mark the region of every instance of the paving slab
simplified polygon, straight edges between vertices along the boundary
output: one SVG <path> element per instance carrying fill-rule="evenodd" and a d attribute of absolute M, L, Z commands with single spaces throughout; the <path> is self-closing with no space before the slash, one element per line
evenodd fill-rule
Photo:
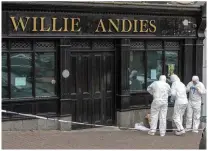
<path fill-rule="evenodd" d="M 201 137 L 201 132 L 197 134 L 190 132 L 186 133 L 186 135 L 182 136 L 176 136 L 172 133 L 167 133 L 166 137 L 160 137 L 158 133 L 156 136 L 151 136 L 147 135 L 147 132 L 136 131 L 124 130 L 94 130 L 90 130 L 72 131 L 54 131 L 56 130 L 48 131 L 2 131 L 2 148 L 5 149 L 198 149 L 198 145 Z"/>

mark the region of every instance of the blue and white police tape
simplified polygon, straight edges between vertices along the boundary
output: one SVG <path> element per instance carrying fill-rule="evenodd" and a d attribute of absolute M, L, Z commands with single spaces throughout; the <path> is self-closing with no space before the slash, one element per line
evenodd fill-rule
<path fill-rule="evenodd" d="M 124 127 L 114 126 L 101 125 L 97 124 L 91 124 L 79 122 L 70 121 L 62 120 L 54 118 L 49 118 L 41 116 L 39 116 L 31 114 L 19 113 L 11 111 L 4 110 L 0 110 L 4 113 L 19 115 L 29 117 L 35 118 L 39 119 L 48 120 L 56 121 L 64 123 L 69 123 L 81 125 L 91 126 L 98 127 L 103 127 L 116 128 L 128 130 L 139 130 L 135 128 Z M 176 129 L 165 129 L 168 130 L 178 130 Z M 204 129 L 197 129 L 201 131 Z M 189 129 L 192 130 L 194 129 Z M 158 128 L 157 130 L 159 130 Z"/>

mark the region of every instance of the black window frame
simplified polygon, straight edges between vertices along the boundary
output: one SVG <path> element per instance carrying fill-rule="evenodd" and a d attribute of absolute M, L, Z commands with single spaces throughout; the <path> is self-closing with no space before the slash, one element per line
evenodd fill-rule
<path fill-rule="evenodd" d="M 10 58 L 9 60 L 10 56 L 9 45 L 9 41 L 7 40 L 2 40 L 2 48 L 1 46 L 2 50 L 2 57 L 4 53 L 5 54 L 7 55 L 7 62 L 6 60 L 7 64 L 7 84 L 9 86 L 6 86 L 10 89 L 7 90 L 7 97 L 3 97 L 6 99 L 10 98 L 11 94 L 11 88 L 10 90 L 11 81 L 9 80 L 11 76 L 9 73 L 10 73 L 10 67 L 8 65 L 10 65 Z M 6 46 L 4 48 L 3 45 L 4 41 Z"/>
<path fill-rule="evenodd" d="M 57 54 L 58 56 L 58 47 L 59 47 L 58 43 L 59 41 L 55 39 L 21 39 L 23 38 L 17 39 L 11 39 L 3 38 L 2 40 L 2 44 L 5 42 L 6 44 L 6 48 L 2 46 L 2 54 L 7 54 L 7 69 L 8 89 L 8 93 L 7 97 L 2 98 L 2 102 L 10 101 L 33 100 L 38 100 L 43 98 L 44 99 L 48 98 L 49 99 L 53 99 L 59 97 L 59 79 L 57 71 L 59 70 L 58 67 L 58 62 L 59 60 Z M 30 53 L 32 57 L 32 61 L 31 63 L 32 67 L 31 71 L 32 69 L 32 93 L 31 97 L 12 97 L 11 90 L 11 61 L 10 56 L 11 58 L 12 53 Z M 54 79 L 56 80 L 54 92 L 55 95 L 53 96 L 40 96 L 36 97 L 36 81 L 35 62 L 35 58 L 36 52 L 53 53 L 54 53 Z M 49 50 L 45 49 L 40 50 L 36 49 L 36 42 L 38 41 L 43 42 L 47 41 L 54 42 L 54 48 L 53 50 L 47 49 Z M 22 48 L 18 48 L 12 49 L 11 46 L 12 41 L 27 41 L 31 43 L 31 47 L 30 49 L 26 48 L 27 49 Z"/>
<path fill-rule="evenodd" d="M 34 85 L 33 89 L 34 87 L 34 96 L 35 98 L 49 97 L 57 97 L 58 95 L 58 82 L 57 84 L 58 80 L 57 69 L 58 71 L 57 66 L 57 57 L 58 51 L 57 53 L 58 47 L 58 45 L 56 41 L 54 40 L 33 40 L 33 51 L 34 49 L 33 54 L 34 52 L 33 58 L 34 62 L 33 60 L 34 66 L 33 64 L 34 69 L 33 71 L 34 75 L 34 79 L 33 80 L 35 81 Z M 56 82 L 55 85 L 54 94 L 56 95 L 52 96 L 39 96 L 37 97 L 36 94 L 36 73 L 35 58 L 36 53 L 43 53 L 41 52 L 46 53 L 54 53 L 54 61 L 55 59 L 54 63 L 55 61 L 54 68 L 55 66 L 54 71 L 54 78 Z M 36 48 L 37 43 L 35 42 L 54 42 L 54 47 L 53 51 L 52 49 L 40 49 Z"/>
<path fill-rule="evenodd" d="M 145 88 L 147 89 L 148 85 L 147 84 L 147 63 L 148 59 L 147 52 L 152 51 L 162 51 L 162 75 L 166 75 L 166 66 L 165 68 L 166 63 L 165 52 L 170 51 L 177 51 L 178 57 L 178 70 L 177 72 L 179 77 L 181 78 L 181 59 L 181 41 L 179 40 L 157 40 L 155 41 L 160 41 L 162 43 L 162 47 L 148 48 L 148 42 L 153 42 L 156 40 L 147 40 L 131 39 L 131 43 L 133 41 L 138 42 L 142 42 L 144 43 L 144 47 L 136 48 L 137 47 L 132 48 L 131 46 L 130 51 L 131 54 L 132 52 L 134 56 L 134 53 L 141 52 L 141 51 L 144 52 L 144 73 L 145 71 L 144 76 Z M 130 89 L 130 94 L 140 94 L 147 93 L 147 90 L 142 90 L 132 91 Z M 164 44 L 169 42 L 176 43 L 178 44 L 178 45 L 170 47 L 166 46 L 166 44 Z"/>

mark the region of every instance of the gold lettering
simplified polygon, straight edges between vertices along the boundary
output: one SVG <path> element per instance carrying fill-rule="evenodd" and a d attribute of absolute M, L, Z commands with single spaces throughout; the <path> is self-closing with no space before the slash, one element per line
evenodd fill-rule
<path fill-rule="evenodd" d="M 140 32 L 148 32 L 147 26 L 148 22 L 148 20 L 140 20 Z M 144 29 L 145 27 L 146 29 L 147 30 Z"/>
<path fill-rule="evenodd" d="M 74 29 L 76 25 L 77 28 L 80 22 L 80 18 L 71 18 L 72 24 L 71 22 L 72 28 L 71 26 L 71 31 L 74 32 L 76 30 Z M 79 32 L 81 30 L 81 26 L 80 28 L 75 32 Z M 75 20 L 79 21 L 75 23 Z"/>
<path fill-rule="evenodd" d="M 67 32 L 68 30 L 68 26 L 67 28 L 68 23 L 67 25 L 68 18 L 63 18 L 64 20 L 64 30 L 62 31 Z"/>
<path fill-rule="evenodd" d="M 17 22 L 16 24 L 15 17 L 10 17 L 11 20 L 15 31 L 17 31 L 20 23 L 22 31 L 25 31 L 25 29 L 27 25 L 28 21 L 30 18 L 31 17 L 24 17 L 26 18 L 26 22 L 24 23 L 23 24 L 23 20 L 20 16 L 19 22 L 18 20 L 18 24 Z"/>
<path fill-rule="evenodd" d="M 99 23 L 95 32 L 99 32 L 99 29 L 101 26 L 102 30 L 101 32 L 106 32 L 106 30 L 102 19 L 100 19 Z"/>
<path fill-rule="evenodd" d="M 134 31 L 132 32 L 138 32 L 138 20 L 134 20 Z"/>
<path fill-rule="evenodd" d="M 132 28 L 132 24 L 130 20 L 124 20 L 126 19 L 122 20 L 122 31 L 120 32 L 129 32 Z M 128 21 L 129 25 L 129 26 L 128 30 L 124 30 L 126 29 L 126 21 Z"/>
<path fill-rule="evenodd" d="M 30 19 L 32 20 L 32 24 L 33 26 L 31 30 L 33 31 L 31 32 L 38 32 L 36 31 L 47 32 L 51 31 L 54 32 L 67 32 L 69 31 L 73 32 L 77 32 L 81 31 L 80 18 L 66 18 L 60 18 L 63 24 L 63 26 L 61 27 L 57 27 L 58 18 L 54 17 L 50 18 L 52 19 L 52 27 L 48 25 L 44 24 L 46 23 L 45 21 L 46 17 L 17 17 L 11 16 L 10 15 L 10 19 L 13 26 L 13 30 L 16 31 L 20 30 L 25 31 L 29 23 Z M 140 32 L 148 32 L 155 33 L 157 29 L 156 24 L 156 20 L 138 20 L 136 19 L 132 20 L 124 19 L 109 19 L 105 21 L 108 21 L 108 31 L 106 31 L 106 28 L 104 24 L 104 20 L 100 19 L 96 29 L 95 32 L 128 32 L 132 31 L 135 33 L 139 31 Z M 40 18 L 40 31 L 37 23 L 39 20 L 39 18 Z M 68 28 L 70 28 L 69 23 L 69 19 L 70 19 L 71 23 L 71 29 Z M 120 23 L 122 27 L 120 29 Z M 120 20 L 121 21 L 123 22 L 121 24 Z"/>
<path fill-rule="evenodd" d="M 58 32 L 62 31 L 62 27 L 58 30 L 56 30 L 56 22 L 57 18 L 52 18 L 52 31 L 60 31 Z"/>
<path fill-rule="evenodd" d="M 41 21 L 41 27 L 40 31 L 42 32 L 46 31 L 49 32 L 50 31 L 50 27 L 47 27 L 49 28 L 45 30 L 44 27 L 44 25 L 45 21 L 44 23 L 45 17 L 40 17 Z"/>
<path fill-rule="evenodd" d="M 113 26 L 117 33 L 118 31 L 119 33 L 119 21 L 121 20 L 117 19 L 116 18 L 117 22 L 117 25 L 114 23 L 112 19 L 108 19 L 109 21 L 109 32 L 112 32 L 111 28 L 111 24 Z"/>
<path fill-rule="evenodd" d="M 151 32 L 155 32 L 156 30 L 155 20 L 150 20 L 150 25 L 153 29 L 153 31 L 150 27 L 149 30 Z"/>
<path fill-rule="evenodd" d="M 37 17 L 32 17 L 33 19 L 33 31 L 32 29 L 33 32 L 37 31 Z"/>

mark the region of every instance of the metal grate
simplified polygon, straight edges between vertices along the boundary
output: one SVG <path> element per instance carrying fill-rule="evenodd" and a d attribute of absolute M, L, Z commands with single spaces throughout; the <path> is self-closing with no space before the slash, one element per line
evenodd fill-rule
<path fill-rule="evenodd" d="M 97 40 L 93 41 L 93 48 L 112 48 L 110 49 L 115 48 L 113 40 Z"/>
<path fill-rule="evenodd" d="M 12 41 L 11 44 L 11 49 L 32 49 L 32 42 L 28 41 Z"/>
<path fill-rule="evenodd" d="M 2 49 L 5 50 L 7 49 L 7 42 L 6 41 L 2 41 Z"/>
<path fill-rule="evenodd" d="M 80 40 L 76 39 L 77 40 L 74 39 L 72 40 L 71 40 L 70 44 L 72 48 L 90 48 L 90 40 L 88 40 L 78 39 Z"/>
<path fill-rule="evenodd" d="M 147 49 L 162 49 L 162 41 L 147 41 Z"/>
<path fill-rule="evenodd" d="M 131 49 L 140 48 L 140 49 L 144 49 L 144 42 L 142 41 L 138 41 L 135 40 L 131 41 L 130 45 Z"/>
<path fill-rule="evenodd" d="M 180 46 L 179 42 L 175 41 L 165 41 L 164 44 L 165 48 L 179 48 Z"/>
<path fill-rule="evenodd" d="M 55 47 L 55 42 L 51 41 L 47 41 L 43 42 L 36 42 L 36 49 L 53 49 L 54 51 Z"/>

